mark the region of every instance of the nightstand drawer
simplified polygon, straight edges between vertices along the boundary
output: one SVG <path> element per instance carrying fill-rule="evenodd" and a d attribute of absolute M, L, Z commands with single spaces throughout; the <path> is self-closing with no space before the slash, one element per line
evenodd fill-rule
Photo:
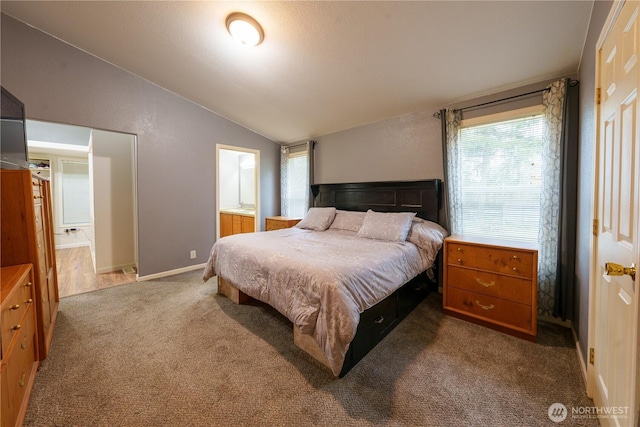
<path fill-rule="evenodd" d="M 277 216 L 275 217 L 267 217 L 265 221 L 265 230 L 270 231 L 288 228 L 295 226 L 301 220 L 287 217 Z"/>
<path fill-rule="evenodd" d="M 459 267 L 449 266 L 448 275 L 448 286 L 471 291 L 490 296 L 517 302 L 531 306 L 532 302 L 532 288 L 530 279 L 523 279 Z"/>
<path fill-rule="evenodd" d="M 535 341 L 537 333 L 537 245 L 527 242 L 519 242 L 490 238 L 469 237 L 460 235 L 453 235 L 446 238 L 444 244 L 443 296 L 444 313 L 526 339 Z"/>
<path fill-rule="evenodd" d="M 447 257 L 447 263 L 453 265 L 462 266 L 490 271 L 494 271 L 499 273 L 515 275 L 528 278 L 532 277 L 533 269 L 533 257 L 530 252 L 520 251 L 513 249 L 504 249 L 492 247 L 485 247 L 456 243 L 448 244 Z"/>
<path fill-rule="evenodd" d="M 451 287 L 448 290 L 445 305 L 446 308 L 454 310 L 480 318 L 493 320 L 512 327 L 527 331 L 532 331 L 532 315 L 531 306 L 488 296 Z"/>

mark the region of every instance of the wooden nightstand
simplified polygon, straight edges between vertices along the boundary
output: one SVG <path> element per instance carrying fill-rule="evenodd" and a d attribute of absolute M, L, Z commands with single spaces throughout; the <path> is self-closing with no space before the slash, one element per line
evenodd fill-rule
<path fill-rule="evenodd" d="M 270 231 L 275 230 L 288 228 L 292 227 L 302 220 L 300 219 L 296 219 L 287 217 L 279 216 L 274 216 L 272 217 L 267 217 L 265 220 L 266 223 L 265 226 L 266 231 Z"/>
<path fill-rule="evenodd" d="M 532 341 L 536 340 L 537 328 L 537 246 L 530 243 L 481 238 L 476 238 L 455 235 L 445 238 L 444 247 L 443 302 L 444 313 Z"/>

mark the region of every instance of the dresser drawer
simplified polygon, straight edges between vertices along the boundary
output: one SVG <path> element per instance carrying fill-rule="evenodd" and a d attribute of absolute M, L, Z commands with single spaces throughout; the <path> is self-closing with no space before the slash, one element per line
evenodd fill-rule
<path fill-rule="evenodd" d="M 395 294 L 390 297 L 385 299 L 361 314 L 360 321 L 356 332 L 367 339 L 360 342 L 360 346 L 353 348 L 353 356 L 357 361 L 361 358 L 380 341 L 380 337 L 385 335 L 393 326 L 397 320 L 397 299 Z"/>
<path fill-rule="evenodd" d="M 30 280 L 30 276 L 26 276 L 15 286 L 7 297 L 2 301 L 0 321 L 1 321 L 0 331 L 2 339 L 2 355 L 5 355 L 13 338 L 24 326 L 22 323 L 26 312 L 29 307 L 33 306 L 32 291 L 32 284 Z"/>
<path fill-rule="evenodd" d="M 520 251 L 516 249 L 506 249 L 484 246 L 478 246 L 461 243 L 453 242 L 447 245 L 447 250 L 446 259 L 448 264 L 453 265 L 462 266 L 529 278 L 533 276 L 534 269 L 538 265 L 534 266 L 532 253 L 527 251 Z"/>
<path fill-rule="evenodd" d="M 23 327 L 17 333 L 15 342 L 9 355 L 3 361 L 4 368 L 2 373 L 4 385 L 10 390 L 9 394 L 1 396 L 3 400 L 2 405 L 3 409 L 8 408 L 11 415 L 17 415 L 23 402 L 25 394 L 29 388 L 36 361 L 35 339 L 35 321 L 33 308 L 29 307 L 23 320 Z"/>
<path fill-rule="evenodd" d="M 39 204 L 34 206 L 35 215 L 36 227 L 36 231 L 40 232 L 43 228 L 43 222 L 42 205 Z"/>
<path fill-rule="evenodd" d="M 41 274 L 45 273 L 48 266 L 46 262 L 46 255 L 45 257 L 46 249 L 46 241 L 44 235 L 44 230 L 40 230 L 36 233 L 37 241 L 37 249 L 40 266 L 42 267 Z"/>
<path fill-rule="evenodd" d="M 485 295 L 504 299 L 517 302 L 531 306 L 532 302 L 532 285 L 530 279 L 521 279 L 516 277 L 481 271 L 460 267 L 448 266 L 448 286 L 479 293 Z"/>
<path fill-rule="evenodd" d="M 516 328 L 525 331 L 530 331 L 534 330 L 532 326 L 532 310 L 530 306 L 477 293 L 451 287 L 447 289 L 447 294 L 445 304 L 445 309 L 451 309 L 466 314 L 472 315 L 477 318 L 493 320 L 511 328 Z"/>
<path fill-rule="evenodd" d="M 33 197 L 34 201 L 35 202 L 40 203 L 42 198 L 41 181 L 38 179 L 32 178 Z"/>
<path fill-rule="evenodd" d="M 425 279 L 419 278 L 421 279 L 410 281 L 397 291 L 398 316 L 402 318 L 412 311 L 427 295 L 429 292 L 429 287 Z"/>

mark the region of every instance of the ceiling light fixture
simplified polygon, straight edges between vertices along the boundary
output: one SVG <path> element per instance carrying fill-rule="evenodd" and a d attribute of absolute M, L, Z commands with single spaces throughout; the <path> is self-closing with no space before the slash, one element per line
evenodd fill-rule
<path fill-rule="evenodd" d="M 226 20 L 226 27 L 233 38 L 243 45 L 252 46 L 258 45 L 264 38 L 264 33 L 262 28 L 258 22 L 253 18 L 245 13 L 236 12 L 229 15 Z"/>

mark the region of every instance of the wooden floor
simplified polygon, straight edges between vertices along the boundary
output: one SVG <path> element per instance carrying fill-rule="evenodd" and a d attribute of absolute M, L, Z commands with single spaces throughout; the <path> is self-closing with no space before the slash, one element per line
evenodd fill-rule
<path fill-rule="evenodd" d="M 61 297 L 69 296 L 133 282 L 136 280 L 136 273 L 126 274 L 121 271 L 99 274 L 94 274 L 93 263 L 88 245 L 76 248 L 62 249 L 56 250 L 56 259 L 58 275 L 59 295 Z"/>

